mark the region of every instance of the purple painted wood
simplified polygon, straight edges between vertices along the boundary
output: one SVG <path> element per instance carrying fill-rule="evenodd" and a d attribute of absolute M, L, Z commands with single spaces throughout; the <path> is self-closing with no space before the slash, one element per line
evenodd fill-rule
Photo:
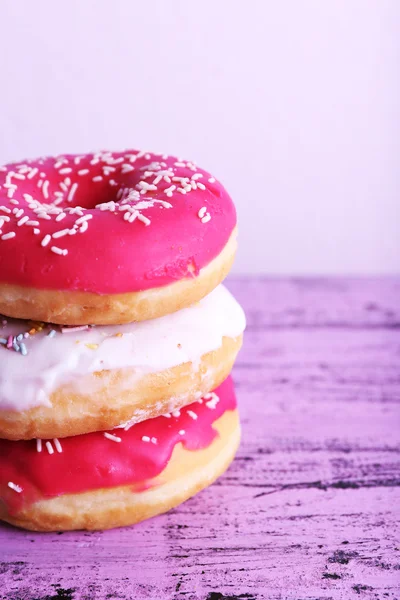
<path fill-rule="evenodd" d="M 231 279 L 230 286 L 246 309 L 249 322 L 245 345 L 234 371 L 241 407 L 243 426 L 243 442 L 234 465 L 215 485 L 170 513 L 131 528 L 97 533 L 32 534 L 0 525 L 0 597 L 9 600 L 91 599 L 95 598 L 203 600 L 282 598 L 291 600 L 373 598 L 400 598 L 400 279 L 357 280 L 329 279 L 297 280 Z"/>

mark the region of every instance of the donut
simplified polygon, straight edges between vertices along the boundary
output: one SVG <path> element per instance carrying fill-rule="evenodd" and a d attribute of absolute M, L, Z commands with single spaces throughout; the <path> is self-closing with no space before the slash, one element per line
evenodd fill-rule
<path fill-rule="evenodd" d="M 104 529 L 132 524 L 170 509 L 210 484 L 226 469 L 234 457 L 240 438 L 240 429 L 235 394 L 230 376 L 214 391 L 174 415 L 169 414 L 106 432 L 98 432 L 63 439 L 19 441 L 0 440 L 0 519 L 29 530 L 46 531 L 81 529 Z"/>
<path fill-rule="evenodd" d="M 204 297 L 222 281 L 230 269 L 236 250 L 236 212 L 231 199 L 220 183 L 208 173 L 189 161 L 166 155 L 130 150 L 114 153 L 106 151 L 81 155 L 67 155 L 13 163 L 0 168 L 0 313 L 11 317 L 49 322 L 65 325 L 116 324 L 157 318 L 188 306 Z"/>
<path fill-rule="evenodd" d="M 121 325 L 61 327 L 10 319 L 0 320 L 0 437 L 14 440 L 40 438 L 66 437 L 111 428 L 128 421 L 135 423 L 175 410 L 191 402 L 220 384 L 229 374 L 241 345 L 245 321 L 243 310 L 226 288 L 221 284 L 202 300 L 190 307 L 154 320 Z"/>

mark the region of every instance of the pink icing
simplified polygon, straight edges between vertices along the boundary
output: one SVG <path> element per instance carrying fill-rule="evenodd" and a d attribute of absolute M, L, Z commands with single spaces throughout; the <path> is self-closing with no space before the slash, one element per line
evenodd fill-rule
<path fill-rule="evenodd" d="M 207 173 L 190 162 L 182 161 L 170 156 L 132 151 L 116 153 L 103 152 L 81 156 L 69 155 L 10 164 L 0 168 L 0 282 L 44 289 L 56 289 L 92 292 L 102 294 L 131 292 L 163 286 L 186 277 L 194 276 L 222 251 L 236 225 L 236 213 L 232 201 L 222 185 Z M 176 181 L 176 177 L 188 179 Z"/>
<path fill-rule="evenodd" d="M 26 441 L 14 441 L 0 440 L 0 500 L 4 501 L 10 513 L 15 515 L 22 507 L 44 498 L 49 498 L 67 494 L 131 484 L 134 491 L 144 489 L 155 484 L 152 480 L 166 468 L 176 444 L 181 442 L 186 449 L 194 451 L 208 447 L 218 434 L 212 424 L 227 411 L 236 409 L 236 401 L 232 379 L 228 377 L 213 393 L 179 411 L 179 416 L 162 416 L 136 424 L 126 429 L 118 428 L 109 433 L 120 438 L 121 442 L 112 441 L 99 432 L 61 439 L 62 452 L 58 453 L 55 441 L 50 442 L 54 454 L 49 454 L 43 439 L 42 451 L 38 453 L 36 440 Z M 9 482 L 18 486 L 21 492 L 16 491 L 9 486 Z"/>

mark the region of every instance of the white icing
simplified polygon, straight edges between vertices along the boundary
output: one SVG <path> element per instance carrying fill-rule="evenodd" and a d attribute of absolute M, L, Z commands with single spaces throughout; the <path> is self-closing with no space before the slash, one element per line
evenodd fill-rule
<path fill-rule="evenodd" d="M 98 371 L 127 368 L 134 368 L 136 377 L 170 368 L 186 362 L 198 363 L 202 355 L 221 346 L 223 337 L 238 337 L 245 329 L 245 318 L 242 308 L 224 286 L 220 285 L 205 298 L 193 306 L 154 320 L 115 326 L 97 326 L 85 331 L 66 333 L 57 332 L 53 338 L 48 336 L 51 327 L 45 327 L 42 332 L 23 340 L 29 353 L 25 356 L 0 345 L 0 410 L 10 410 L 23 411 L 35 406 L 51 406 L 49 395 L 61 385 L 73 382 L 80 376 Z M 28 330 L 27 322 L 9 319 L 5 326 L 0 325 L 0 338 L 7 338 L 11 335 L 15 336 Z M 95 350 L 87 345 L 98 345 Z"/>

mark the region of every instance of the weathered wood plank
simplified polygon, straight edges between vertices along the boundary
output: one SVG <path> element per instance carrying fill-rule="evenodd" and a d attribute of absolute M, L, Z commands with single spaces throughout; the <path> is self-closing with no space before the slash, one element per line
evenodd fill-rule
<path fill-rule="evenodd" d="M 96 533 L 34 534 L 0 526 L 0 598 L 11 600 L 90 599 L 94 598 L 204 600 L 246 600 L 267 598 L 291 600 L 373 598 L 400 598 L 400 280 L 386 280 L 277 280 L 234 280 L 229 283 L 246 308 L 250 322 L 245 344 L 235 369 L 243 426 L 243 442 L 233 466 L 215 485 L 173 511 L 132 528 Z"/>
<path fill-rule="evenodd" d="M 400 328 L 400 278 L 321 278 L 234 278 L 229 280 L 228 285 L 241 303 L 245 306 L 250 328 L 257 327 L 260 331 L 264 328 L 288 327 L 357 327 L 372 328 L 377 327 Z"/>

